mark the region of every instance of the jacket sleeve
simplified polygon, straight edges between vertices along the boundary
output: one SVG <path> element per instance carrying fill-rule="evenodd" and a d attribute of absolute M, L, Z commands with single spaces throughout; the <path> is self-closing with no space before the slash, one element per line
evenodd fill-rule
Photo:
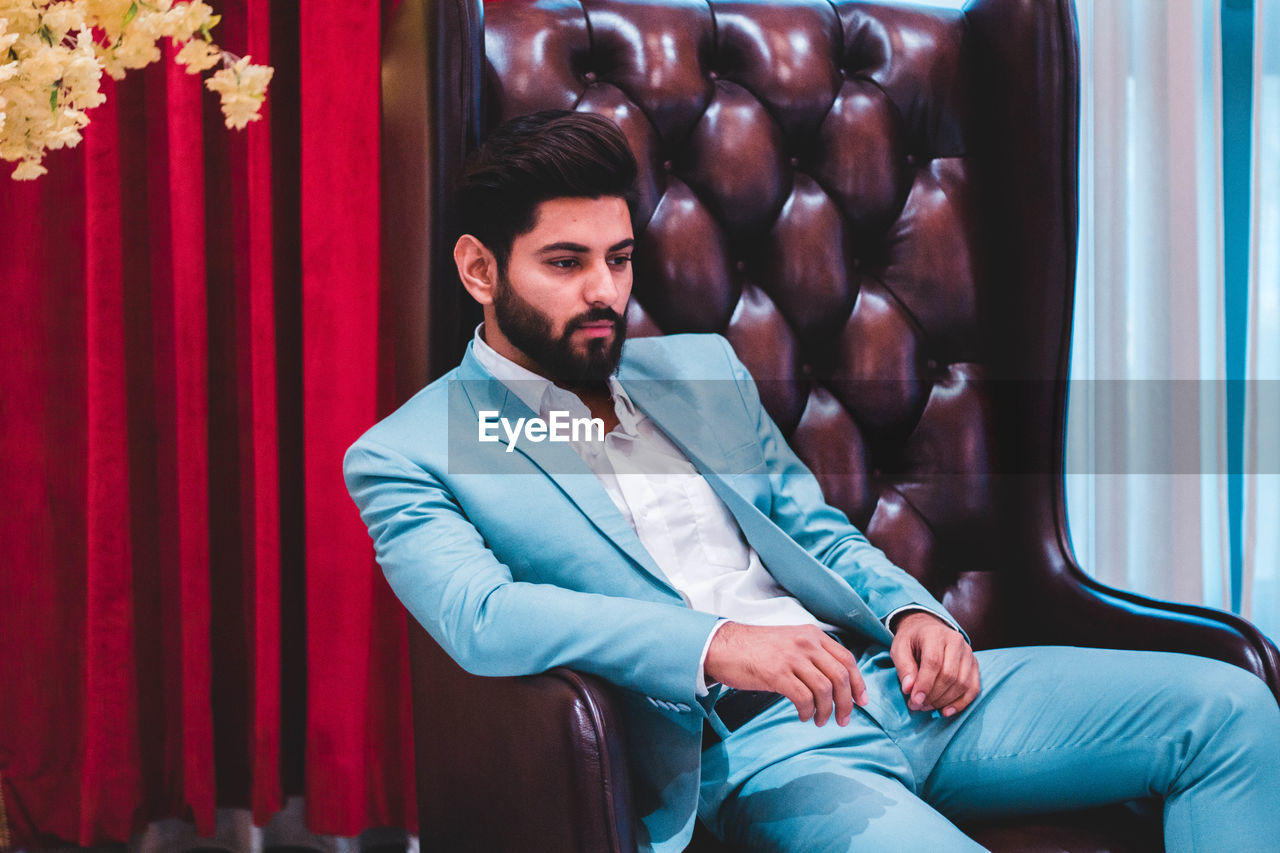
<path fill-rule="evenodd" d="M 856 528 L 841 511 L 826 502 L 816 477 L 796 455 L 760 401 L 755 383 L 748 370 L 738 359 L 728 342 L 724 341 L 724 347 L 747 410 L 753 414 L 761 442 L 773 496 L 769 518 L 820 562 L 840 575 L 866 603 L 882 622 L 901 608 L 920 608 L 934 613 L 963 634 L 963 630 L 943 606 L 912 576 L 895 565 Z"/>
<path fill-rule="evenodd" d="M 717 617 L 676 605 L 581 592 L 555 586 L 514 580 L 508 567 L 499 561 L 441 480 L 403 455 L 366 437 L 351 447 L 343 463 L 347 486 L 374 541 L 377 558 L 393 591 L 447 653 L 466 670 L 479 675 L 502 676 L 535 674 L 560 665 L 589 673 L 651 697 L 697 707 L 695 690 L 702 649 Z"/>

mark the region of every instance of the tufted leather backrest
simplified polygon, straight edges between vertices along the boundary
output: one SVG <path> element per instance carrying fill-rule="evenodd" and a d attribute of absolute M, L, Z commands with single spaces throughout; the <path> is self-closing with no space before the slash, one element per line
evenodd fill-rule
<path fill-rule="evenodd" d="M 696 331 L 723 333 L 756 377 L 767 409 L 820 480 L 826 496 L 898 564 L 923 581 L 963 623 L 978 647 L 1017 642 L 1021 631 L 1005 601 L 1027 583 L 1017 570 L 1027 554 L 1062 536 L 1060 491 L 1062 408 L 1074 252 L 1076 88 L 1071 0 L 974 0 L 965 11 L 852 0 L 503 0 L 484 8 L 484 59 L 457 51 L 449 78 L 433 84 L 447 128 L 435 128 L 434 187 L 450 186 L 464 154 L 487 127 L 516 115 L 551 107 L 595 111 L 620 124 L 640 162 L 634 296 L 629 311 L 633 335 Z M 434 271 L 429 326 L 433 376 L 453 365 L 475 318 L 457 301 L 447 198 L 437 193 L 425 267 Z M 480 30 L 474 5 L 454 1 L 448 30 Z"/>
<path fill-rule="evenodd" d="M 1010 559 L 999 548 L 1000 504 L 995 483 L 999 378 L 1024 377 L 1027 357 L 991 343 L 1035 319 L 1008 315 L 990 257 L 1004 249 L 1000 220 L 983 209 L 986 174 L 974 151 L 986 140 L 974 125 L 990 116 L 972 105 L 986 84 L 979 41 L 962 11 L 867 2 L 650 0 L 512 0 L 486 8 L 485 120 L 489 124 L 545 107 L 591 110 L 611 118 L 623 129 L 640 163 L 635 287 L 630 317 L 635 333 L 718 332 L 726 336 L 760 383 L 765 406 L 822 483 L 826 496 L 898 564 L 924 582 L 984 645 L 999 641 L 1000 572 Z M 1062 335 L 1061 317 L 1045 334 Z"/>

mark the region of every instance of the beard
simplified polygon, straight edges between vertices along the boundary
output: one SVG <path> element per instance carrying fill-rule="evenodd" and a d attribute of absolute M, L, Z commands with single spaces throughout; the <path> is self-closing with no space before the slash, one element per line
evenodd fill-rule
<path fill-rule="evenodd" d="M 558 385 L 571 386 L 604 382 L 617 369 L 626 335 L 626 318 L 607 306 L 598 306 L 570 319 L 559 337 L 553 337 L 551 318 L 516 293 L 504 273 L 499 276 L 494 294 L 495 319 L 501 331 L 510 342 L 541 368 L 543 375 Z M 586 323 L 612 321 L 614 333 L 610 338 L 592 338 L 587 340 L 585 351 L 576 350 L 571 336 Z"/>

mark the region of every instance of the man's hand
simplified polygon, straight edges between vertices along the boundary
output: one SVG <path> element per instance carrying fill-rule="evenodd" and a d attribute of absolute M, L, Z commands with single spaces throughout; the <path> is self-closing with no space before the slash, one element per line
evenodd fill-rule
<path fill-rule="evenodd" d="M 894 625 L 894 638 L 890 652 L 897 669 L 902 689 L 911 710 L 940 710 L 946 718 L 956 715 L 971 703 L 981 690 L 979 666 L 973 651 L 960 633 L 936 616 L 922 611 L 914 611 L 901 616 Z"/>
<path fill-rule="evenodd" d="M 848 725 L 855 705 L 864 706 L 867 701 L 867 693 L 854 655 L 816 626 L 753 626 L 729 622 L 721 627 L 712 639 L 705 661 L 704 672 L 708 681 L 717 681 L 727 686 L 747 690 L 767 690 L 783 694 L 794 703 L 802 721 L 812 720 L 822 727 L 833 715 L 840 726 Z"/>

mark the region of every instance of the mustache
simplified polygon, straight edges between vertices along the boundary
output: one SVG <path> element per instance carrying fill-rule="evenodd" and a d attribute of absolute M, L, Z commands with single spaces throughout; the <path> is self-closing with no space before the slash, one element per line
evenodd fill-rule
<path fill-rule="evenodd" d="M 571 319 L 566 325 L 564 334 L 569 334 L 591 322 L 609 321 L 614 325 L 615 329 L 619 328 L 624 321 L 624 317 L 613 309 L 606 306 L 598 306 Z"/>

